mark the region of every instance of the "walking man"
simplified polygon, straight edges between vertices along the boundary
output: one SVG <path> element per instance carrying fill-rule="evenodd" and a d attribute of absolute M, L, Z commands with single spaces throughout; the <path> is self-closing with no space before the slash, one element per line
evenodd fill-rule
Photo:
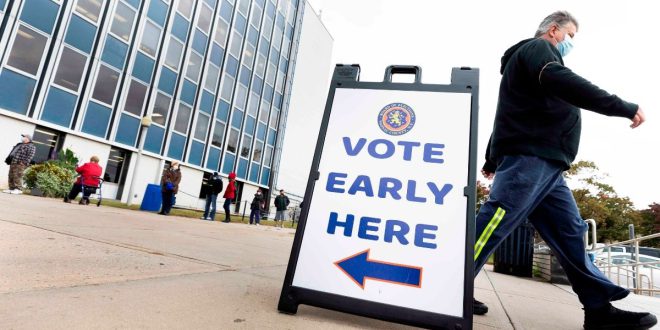
<path fill-rule="evenodd" d="M 644 123 L 645 117 L 641 108 L 599 88 L 564 66 L 563 59 L 573 47 L 573 40 L 578 30 L 578 21 L 568 12 L 558 11 L 545 18 L 541 23 L 534 38 L 523 40 L 506 51 L 502 59 L 502 77 L 495 121 L 482 172 L 486 177 L 494 178 L 489 199 L 481 208 L 476 218 L 475 276 L 479 272 L 494 249 L 517 227 L 528 218 L 560 261 L 585 311 L 584 329 L 648 329 L 657 323 L 655 316 L 648 313 L 636 313 L 619 310 L 609 303 L 627 296 L 629 291 L 614 284 L 597 269 L 587 256 L 583 236 L 588 227 L 580 216 L 576 203 L 561 174 L 570 167 L 577 154 L 581 127 L 581 108 L 609 116 L 629 118 L 633 129 Z M 485 314 L 488 310 L 486 305 L 474 300 L 474 314 Z"/>
<path fill-rule="evenodd" d="M 208 190 L 206 196 L 206 201 L 204 214 L 202 218 L 204 220 L 208 220 L 215 221 L 215 217 L 217 206 L 217 197 L 219 193 L 223 191 L 223 182 L 221 177 L 218 172 L 214 172 L 211 178 L 208 183 Z"/>
<path fill-rule="evenodd" d="M 10 167 L 8 178 L 9 189 L 2 191 L 5 193 L 18 194 L 22 194 L 22 188 L 23 184 L 22 179 L 25 170 L 31 163 L 36 151 L 36 147 L 32 142 L 32 137 L 28 134 L 22 134 L 22 141 L 16 145 L 14 147 L 6 159 L 6 161 Z"/>
<path fill-rule="evenodd" d="M 276 227 L 278 227 L 282 228 L 283 227 L 283 223 L 285 216 L 285 212 L 290 202 L 287 196 L 285 195 L 284 190 L 279 190 L 280 194 L 275 198 L 274 203 L 274 204 L 276 208 L 276 215 L 275 219 L 276 223 Z"/>
<path fill-rule="evenodd" d="M 222 221 L 225 223 L 231 222 L 230 209 L 231 204 L 233 200 L 236 196 L 235 197 L 236 191 L 236 187 L 235 182 L 236 174 L 232 171 L 228 176 L 228 184 L 226 188 L 223 196 L 225 199 L 223 206 L 225 213 L 225 220 Z"/>

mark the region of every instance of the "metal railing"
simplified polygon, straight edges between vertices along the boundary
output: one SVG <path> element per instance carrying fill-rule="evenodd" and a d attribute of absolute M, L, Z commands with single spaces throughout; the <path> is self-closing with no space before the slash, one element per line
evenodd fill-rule
<path fill-rule="evenodd" d="M 590 225 L 591 230 L 585 233 L 585 242 L 588 251 L 594 253 L 595 259 L 594 263 L 611 280 L 616 276 L 615 282 L 622 287 L 622 279 L 625 279 L 625 287 L 632 290 L 635 294 L 643 294 L 660 297 L 660 286 L 656 286 L 655 283 L 660 281 L 660 261 L 646 262 L 640 262 L 640 243 L 646 241 L 660 237 L 660 233 L 657 233 L 620 242 L 608 244 L 603 246 L 597 246 L 597 234 L 596 223 L 593 219 L 584 220 Z M 618 254 L 612 257 L 612 247 L 623 247 L 623 250 L 626 255 Z M 595 255 L 599 250 L 601 255 L 606 252 L 606 257 Z M 633 251 L 629 253 L 625 247 L 631 247 Z"/>

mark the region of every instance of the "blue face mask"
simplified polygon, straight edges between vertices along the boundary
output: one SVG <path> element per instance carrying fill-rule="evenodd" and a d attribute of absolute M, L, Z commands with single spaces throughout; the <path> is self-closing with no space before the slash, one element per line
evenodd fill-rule
<path fill-rule="evenodd" d="M 569 34 L 565 34 L 565 37 L 563 41 L 557 44 L 557 47 L 562 57 L 564 57 L 568 55 L 573 48 L 574 47 L 572 38 Z"/>

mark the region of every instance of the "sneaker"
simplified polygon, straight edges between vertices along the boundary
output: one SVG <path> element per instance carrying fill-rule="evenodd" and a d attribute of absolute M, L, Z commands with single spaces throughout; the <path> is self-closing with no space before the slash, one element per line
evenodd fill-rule
<path fill-rule="evenodd" d="M 639 330 L 648 329 L 657 324 L 657 318 L 652 314 L 644 312 L 633 312 L 621 310 L 608 303 L 607 306 L 597 309 L 585 309 L 584 330 L 603 329 L 622 329 Z"/>
<path fill-rule="evenodd" d="M 19 189 L 15 189 L 11 191 L 11 194 L 23 194 L 23 191 Z"/>
<path fill-rule="evenodd" d="M 3 189 L 3 193 L 11 194 L 12 192 L 12 190 L 8 189 L 4 190 Z"/>
<path fill-rule="evenodd" d="M 473 314 L 478 315 L 485 315 L 488 311 L 488 306 L 485 304 L 475 299 L 473 299 Z"/>
<path fill-rule="evenodd" d="M 261 225 L 257 223 L 257 224 L 254 225 L 259 226 Z"/>
<path fill-rule="evenodd" d="M 207 217 L 202 216 L 202 217 L 199 218 L 202 220 L 209 220 L 209 218 Z"/>

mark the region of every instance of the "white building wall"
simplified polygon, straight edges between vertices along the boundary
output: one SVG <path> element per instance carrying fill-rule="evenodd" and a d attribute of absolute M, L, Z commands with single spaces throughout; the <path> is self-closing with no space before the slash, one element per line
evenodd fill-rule
<path fill-rule="evenodd" d="M 2 163 L 0 165 L 0 188 L 5 190 L 8 186 L 8 180 L 9 166 L 4 163 L 5 158 L 11 151 L 14 145 L 21 142 L 21 134 L 32 134 L 36 126 L 34 124 L 27 122 L 0 115 L 0 145 L 1 159 Z"/>
<path fill-rule="evenodd" d="M 304 194 L 318 136 L 321 121 L 324 110 L 333 66 L 331 62 L 333 42 L 332 37 L 309 4 L 307 2 L 303 19 L 300 41 L 289 109 L 278 176 L 272 190 L 284 189 L 293 201 L 299 199 L 292 195 L 303 196 Z"/>
<path fill-rule="evenodd" d="M 205 205 L 205 201 L 199 198 L 199 195 L 203 178 L 204 172 L 199 170 L 183 166 L 180 166 L 180 169 L 182 177 L 179 186 L 179 190 L 176 196 L 176 206 L 180 207 L 189 208 L 203 209 Z"/>
<path fill-rule="evenodd" d="M 148 184 L 160 184 L 160 179 L 162 171 L 162 163 L 160 159 L 142 154 L 139 168 L 136 174 L 135 188 L 133 192 L 133 204 L 140 204 L 143 198 L 146 188 Z M 123 203 L 127 202 L 130 185 L 133 179 L 133 174 L 137 157 L 137 153 L 134 152 L 131 156 L 131 159 L 126 178 L 124 189 L 121 200 Z"/>

